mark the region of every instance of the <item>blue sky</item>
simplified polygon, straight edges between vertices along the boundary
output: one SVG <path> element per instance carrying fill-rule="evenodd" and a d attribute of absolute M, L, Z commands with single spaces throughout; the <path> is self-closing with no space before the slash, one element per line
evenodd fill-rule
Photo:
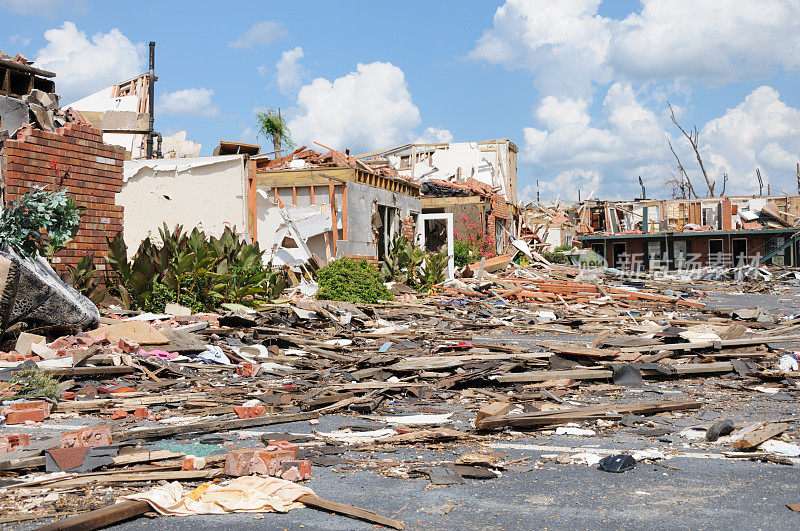
<path fill-rule="evenodd" d="M 116 3 L 73 0 L 0 0 L 0 14 L 14 30 L 0 37 L 0 48 L 13 55 L 18 52 L 57 72 L 57 87 L 66 103 L 146 69 L 146 42 L 157 41 L 157 129 L 166 134 L 184 130 L 209 153 L 220 139 L 255 141 L 253 113 L 258 107 L 282 107 L 299 143 L 318 142 L 357 153 L 421 139 L 466 141 L 508 137 L 520 147 L 519 188 L 532 198 L 538 178 L 544 198 L 574 199 L 579 188 L 598 197 L 633 197 L 639 193 L 637 175 L 643 175 L 651 198 L 670 195 L 665 183 L 677 170 L 666 141 L 671 140 L 700 196 L 708 192 L 687 142 L 669 120 L 665 100 L 670 99 L 682 124 L 698 126 L 702 155 L 719 194 L 723 174 L 728 174 L 727 193 L 754 194 L 755 168 L 759 167 L 775 191 L 796 193 L 794 165 L 800 158 L 800 99 L 797 75 L 800 64 L 800 0 L 721 0 L 707 3 L 684 0 L 607 1 L 591 0 L 544 0 L 403 2 L 234 2 L 204 5 L 189 1 L 141 2 L 127 9 Z"/>

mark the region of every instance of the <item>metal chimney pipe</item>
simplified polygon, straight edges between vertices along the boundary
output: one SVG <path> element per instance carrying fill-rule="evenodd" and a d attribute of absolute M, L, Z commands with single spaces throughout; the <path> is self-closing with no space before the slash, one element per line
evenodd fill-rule
<path fill-rule="evenodd" d="M 146 155 L 147 159 L 153 158 L 153 145 L 154 141 L 153 137 L 154 129 L 154 83 L 155 79 L 154 72 L 155 48 L 155 42 L 151 41 L 149 44 L 149 62 L 148 85 L 148 94 L 149 130 L 146 142 Z"/>

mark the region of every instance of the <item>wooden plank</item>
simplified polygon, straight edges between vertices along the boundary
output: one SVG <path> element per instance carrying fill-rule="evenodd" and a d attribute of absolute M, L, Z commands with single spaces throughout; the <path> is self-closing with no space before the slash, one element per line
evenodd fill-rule
<path fill-rule="evenodd" d="M 624 404 L 605 404 L 594 406 L 575 408 L 545 412 L 538 412 L 496 416 L 483 419 L 482 424 L 482 429 L 494 429 L 508 426 L 517 427 L 533 427 L 560 424 L 582 420 L 591 420 L 603 417 L 608 413 L 613 411 L 619 414 L 652 414 L 661 412 L 692 409 L 696 409 L 702 406 L 702 402 L 692 401 L 677 400 L 673 401 L 658 401 Z"/>
<path fill-rule="evenodd" d="M 288 414 L 281 414 L 245 419 L 213 420 L 177 426 L 167 426 L 151 428 L 131 429 L 114 433 L 113 437 L 116 441 L 119 437 L 126 438 L 155 439 L 172 436 L 180 433 L 199 432 L 209 433 L 234 429 L 239 429 L 308 420 L 319 417 L 319 411 Z"/>
<path fill-rule="evenodd" d="M 143 514 L 151 510 L 149 503 L 145 501 L 124 501 L 119 503 L 114 503 L 103 508 L 91 511 L 81 514 L 40 527 L 38 531 L 89 531 L 102 528 Z"/>
<path fill-rule="evenodd" d="M 734 448 L 738 450 L 746 450 L 757 447 L 764 442 L 784 432 L 789 428 L 789 424 L 785 423 L 773 422 L 775 423 L 761 423 L 749 426 L 731 437 L 731 443 Z"/>
<path fill-rule="evenodd" d="M 405 524 L 401 521 L 382 516 L 370 510 L 325 499 L 309 494 L 304 494 L 298 498 L 298 501 L 310 507 L 328 511 L 392 528 L 401 530 L 405 528 Z"/>
<path fill-rule="evenodd" d="M 322 186 L 326 185 L 330 182 L 328 177 L 323 174 L 345 181 L 355 181 L 355 169 L 347 168 L 320 167 L 294 170 L 290 169 L 274 170 L 261 170 L 257 171 L 257 179 L 258 185 L 263 187 L 280 188 L 296 186 L 304 186 L 313 185 Z"/>

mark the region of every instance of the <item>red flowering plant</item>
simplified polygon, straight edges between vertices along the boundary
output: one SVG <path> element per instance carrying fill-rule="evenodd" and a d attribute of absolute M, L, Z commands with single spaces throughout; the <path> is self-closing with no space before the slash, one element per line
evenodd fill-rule
<path fill-rule="evenodd" d="M 496 251 L 496 242 L 494 237 L 480 227 L 475 223 L 468 220 L 467 216 L 462 216 L 461 220 L 467 224 L 467 235 L 460 237 L 454 230 L 454 236 L 456 239 L 454 246 L 455 262 L 458 267 L 462 267 L 481 258 L 489 258 L 493 257 Z"/>

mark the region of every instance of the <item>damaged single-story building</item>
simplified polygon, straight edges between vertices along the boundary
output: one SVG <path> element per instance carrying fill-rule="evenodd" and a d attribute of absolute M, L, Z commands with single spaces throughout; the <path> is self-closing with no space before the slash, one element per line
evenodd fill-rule
<path fill-rule="evenodd" d="M 418 184 L 402 177 L 389 166 L 369 166 L 346 153 L 331 150 L 324 154 L 302 146 L 289 155 L 273 159 L 255 156 L 258 192 L 257 205 L 258 217 L 257 230 L 258 240 L 277 264 L 305 262 L 314 255 L 326 261 L 333 258 L 348 257 L 367 260 L 375 263 L 388 253 L 393 239 L 403 233 L 409 240 L 414 237 L 417 219 L 421 212 Z"/>

